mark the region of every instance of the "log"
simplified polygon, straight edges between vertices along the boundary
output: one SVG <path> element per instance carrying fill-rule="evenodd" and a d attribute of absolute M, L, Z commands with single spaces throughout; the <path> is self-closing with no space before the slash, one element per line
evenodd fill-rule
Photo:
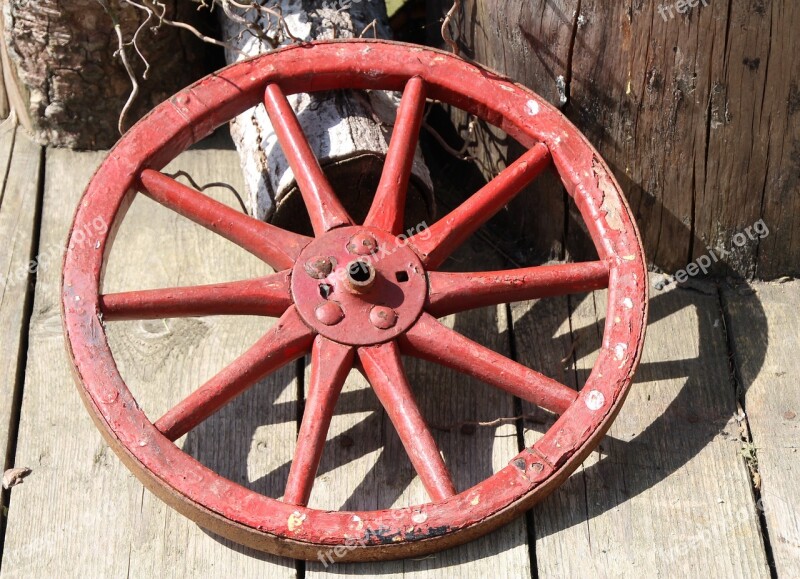
<path fill-rule="evenodd" d="M 651 2 L 611 3 L 598 0 L 499 0 L 495 2 L 464 0 L 452 27 L 466 56 L 515 79 L 544 96 L 582 130 L 608 162 L 627 195 L 636 216 L 651 266 L 672 272 L 708 253 L 709 248 L 729 252 L 712 271 L 717 274 L 767 278 L 800 274 L 800 132 L 800 62 L 795 57 L 800 47 L 794 31 L 800 26 L 800 4 L 793 2 L 694 2 Z M 545 229 L 551 249 L 566 243 L 569 254 L 580 256 L 588 251 L 575 208 L 563 201 L 561 207 L 549 208 L 551 219 L 565 226 Z M 500 135 L 484 131 L 474 154 L 502 166 L 520 153 Z M 517 205 L 515 234 L 524 239 L 531 229 L 525 219 L 541 210 L 541 200 L 530 199 Z M 430 1 L 430 41 L 440 46 L 439 22 L 453 3 L 449 0 Z M 736 236 L 763 219 L 771 234 L 738 244 Z"/>
<path fill-rule="evenodd" d="M 290 95 L 289 100 L 311 145 L 343 203 L 358 223 L 366 216 L 380 176 L 394 121 L 399 95 L 377 91 L 340 91 L 333 93 L 322 93 Z M 310 228 L 292 173 L 278 143 L 263 105 L 259 105 L 236 118 L 231 124 L 231 134 L 238 150 L 247 185 L 249 210 L 259 219 L 270 219 L 283 226 L 308 232 Z M 321 4 L 308 0 L 282 0 L 279 7 L 292 34 L 303 41 L 356 37 L 375 20 L 374 35 L 383 38 L 391 37 L 383 2 L 331 2 Z M 227 50 L 226 58 L 229 63 L 272 50 L 275 45 L 285 45 L 294 42 L 277 23 L 276 19 L 251 9 L 246 11 L 229 8 L 221 13 L 223 39 L 239 51 Z M 434 212 L 431 179 L 418 146 L 408 193 L 406 225 L 410 227 L 430 219 Z M 264 30 L 269 40 L 258 38 L 249 32 L 243 18 Z M 374 36 L 371 28 L 366 34 Z"/>
<path fill-rule="evenodd" d="M 83 149 L 109 148 L 119 137 L 118 118 L 131 90 L 131 81 L 116 53 L 118 43 L 113 21 L 119 22 L 124 39 L 129 40 L 147 16 L 143 11 L 121 2 L 101 0 L 38 0 L 9 0 L 3 3 L 4 70 L 7 88 L 11 84 L 14 93 L 20 92 L 19 103 L 11 103 L 22 123 L 40 144 Z M 139 46 L 151 65 L 147 80 L 141 79 L 145 64 L 135 55 L 132 45 L 125 48 L 139 81 L 141 91 L 127 119 L 127 126 L 176 91 L 208 72 L 205 46 L 188 32 L 161 25 L 156 34 L 147 27 L 140 35 Z M 184 0 L 167 0 L 166 17 L 181 20 L 197 19 L 195 5 Z"/>
<path fill-rule="evenodd" d="M 4 119 L 7 118 L 10 112 L 9 101 L 3 74 L 4 66 L 2 57 L 0 55 L 0 119 Z M 2 41 L 2 34 L 0 28 L 0 41 Z"/>

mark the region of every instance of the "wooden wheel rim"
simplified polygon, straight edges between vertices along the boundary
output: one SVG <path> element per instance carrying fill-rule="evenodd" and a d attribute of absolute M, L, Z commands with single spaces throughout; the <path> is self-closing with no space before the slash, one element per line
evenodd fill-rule
<path fill-rule="evenodd" d="M 339 560 L 375 560 L 424 554 L 471 540 L 505 523 L 548 494 L 578 466 L 604 435 L 624 401 L 641 354 L 647 310 L 647 279 L 640 239 L 630 210 L 619 187 L 600 156 L 574 126 L 539 96 L 492 72 L 444 52 L 392 42 L 359 40 L 323 42 L 293 46 L 227 67 L 189 87 L 154 109 L 121 139 L 96 172 L 80 203 L 70 232 L 62 279 L 62 310 L 67 346 L 79 391 L 97 427 L 121 459 L 153 493 L 202 526 L 242 544 L 281 555 L 310 559 L 337 545 L 353 546 Z M 218 126 L 261 101 L 267 84 L 277 85 L 288 94 L 341 88 L 403 90 L 409 78 L 422 78 L 429 98 L 452 104 L 498 126 L 527 148 L 546 146 L 565 187 L 583 216 L 600 258 L 608 267 L 608 309 L 603 343 L 591 375 L 576 399 L 538 442 L 509 461 L 509 465 L 475 486 L 443 500 L 402 509 L 362 512 L 327 512 L 290 504 L 263 496 L 216 474 L 179 449 L 142 412 L 120 376 L 108 344 L 100 311 L 103 263 L 145 169 L 158 170 L 193 143 L 207 136 Z M 97 217 L 112 225 L 108 234 L 93 246 L 84 246 L 76 236 Z"/>

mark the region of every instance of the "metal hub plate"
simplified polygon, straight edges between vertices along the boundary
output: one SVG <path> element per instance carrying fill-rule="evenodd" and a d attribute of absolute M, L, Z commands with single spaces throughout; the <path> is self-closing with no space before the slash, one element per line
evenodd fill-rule
<path fill-rule="evenodd" d="M 305 322 L 320 334 L 339 343 L 360 346 L 386 342 L 403 333 L 417 320 L 423 308 L 427 293 L 426 275 L 419 257 L 396 236 L 374 228 L 356 227 L 341 227 L 333 230 L 312 242 L 305 248 L 293 269 L 291 287 L 293 299 L 298 311 Z M 374 284 L 362 293 L 351 287 L 349 265 L 360 260 L 375 270 Z M 397 319 L 387 328 L 377 327 L 374 322 L 381 312 L 390 317 L 393 311 Z M 378 243 L 366 247 L 359 241 L 373 238 Z M 342 311 L 338 320 L 334 314 L 338 308 Z M 320 278 L 329 266 L 330 272 Z"/>

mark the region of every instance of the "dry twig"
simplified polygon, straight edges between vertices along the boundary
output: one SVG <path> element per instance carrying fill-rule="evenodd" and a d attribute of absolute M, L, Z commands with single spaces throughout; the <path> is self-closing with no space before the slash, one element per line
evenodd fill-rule
<path fill-rule="evenodd" d="M 270 16 L 275 18 L 287 38 L 293 42 L 303 44 L 304 40 L 294 35 L 289 28 L 285 18 L 277 5 L 272 8 L 261 5 L 255 0 L 249 5 L 242 4 L 234 0 L 219 0 L 223 5 L 228 4 L 241 9 L 248 10 L 250 9 L 255 10 L 267 16 L 269 21 Z M 270 22 L 268 29 L 272 27 Z"/>
<path fill-rule="evenodd" d="M 166 10 L 166 5 L 156 1 L 154 6 L 153 0 L 141 0 L 141 4 L 155 12 L 159 7 L 162 13 L 157 15 L 159 26 L 162 24 L 173 27 L 183 29 L 188 31 L 204 42 L 237 52 L 243 52 L 239 49 L 229 44 L 203 34 L 193 26 L 187 23 L 176 21 L 166 18 L 165 14 Z M 134 0 L 127 0 L 128 3 L 132 3 Z"/>
<path fill-rule="evenodd" d="M 467 154 L 468 149 L 474 142 L 474 135 L 477 122 L 473 119 L 468 126 L 468 134 L 461 149 L 457 150 L 450 146 L 438 132 L 430 125 L 423 120 L 423 126 L 440 145 L 448 153 L 462 161 L 473 161 L 476 159 L 472 156 Z"/>
<path fill-rule="evenodd" d="M 245 203 L 241 195 L 232 185 L 222 182 L 213 182 L 200 186 L 187 171 L 179 170 L 171 174 L 165 173 L 168 177 L 175 179 L 183 177 L 198 191 L 203 192 L 208 189 L 213 188 L 223 188 L 229 190 L 236 198 L 244 214 L 249 214 Z"/>
<path fill-rule="evenodd" d="M 140 25 L 135 32 L 130 42 L 126 43 L 126 46 L 132 45 L 140 58 L 145 65 L 145 69 L 142 75 L 143 79 L 147 79 L 147 76 L 150 69 L 150 65 L 139 46 L 139 34 L 148 26 L 154 15 L 152 10 L 129 0 L 123 0 L 127 3 L 135 8 L 142 10 L 146 12 L 146 18 Z"/>
<path fill-rule="evenodd" d="M 538 424 L 543 424 L 542 416 L 534 414 L 524 414 L 520 415 L 507 417 L 500 417 L 490 421 L 464 421 L 446 425 L 442 425 L 430 424 L 434 429 L 447 432 L 452 431 L 458 431 L 464 434 L 474 434 L 478 427 L 486 427 L 488 428 L 502 426 L 500 425 L 515 423 L 519 421 L 526 421 Z"/>
<path fill-rule="evenodd" d="M 139 85 L 135 74 L 128 60 L 125 50 L 125 45 L 120 25 L 118 23 L 113 26 L 118 39 L 119 47 L 115 54 L 119 54 L 124 67 L 130 79 L 132 85 L 132 89 L 126 102 L 120 114 L 118 121 L 118 129 L 121 135 L 125 132 L 125 118 L 132 105 L 139 93 Z"/>
<path fill-rule="evenodd" d="M 567 368 L 572 365 L 571 360 L 574 354 L 575 354 L 576 348 L 581 338 L 581 334 L 575 339 L 573 340 L 569 349 L 566 355 L 562 358 L 560 362 L 563 367 Z"/>
<path fill-rule="evenodd" d="M 371 29 L 373 33 L 373 38 L 377 38 L 377 19 L 373 19 L 368 25 L 364 27 L 364 28 L 359 35 L 359 38 L 363 38 L 367 31 Z"/>
<path fill-rule="evenodd" d="M 441 27 L 441 35 L 446 44 L 448 45 L 453 53 L 458 56 L 460 52 L 457 42 L 453 38 L 449 30 L 449 26 L 456 12 L 460 10 L 461 0 L 455 0 L 453 5 L 446 14 Z"/>
<path fill-rule="evenodd" d="M 31 469 L 27 467 L 17 467 L 15 468 L 10 468 L 3 473 L 2 480 L 2 485 L 4 489 L 9 489 L 17 485 L 22 483 L 24 478 L 31 474 Z"/>

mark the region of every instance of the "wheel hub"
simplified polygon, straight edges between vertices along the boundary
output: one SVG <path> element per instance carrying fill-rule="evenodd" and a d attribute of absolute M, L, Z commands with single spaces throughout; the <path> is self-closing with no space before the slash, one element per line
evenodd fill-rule
<path fill-rule="evenodd" d="M 417 254 L 406 246 L 403 239 L 374 228 L 353 226 L 337 228 L 314 240 L 303 251 L 293 269 L 291 285 L 292 296 L 298 311 L 306 324 L 322 335 L 342 344 L 362 346 L 387 342 L 406 331 L 419 317 L 427 296 L 427 284 L 425 270 Z"/>

